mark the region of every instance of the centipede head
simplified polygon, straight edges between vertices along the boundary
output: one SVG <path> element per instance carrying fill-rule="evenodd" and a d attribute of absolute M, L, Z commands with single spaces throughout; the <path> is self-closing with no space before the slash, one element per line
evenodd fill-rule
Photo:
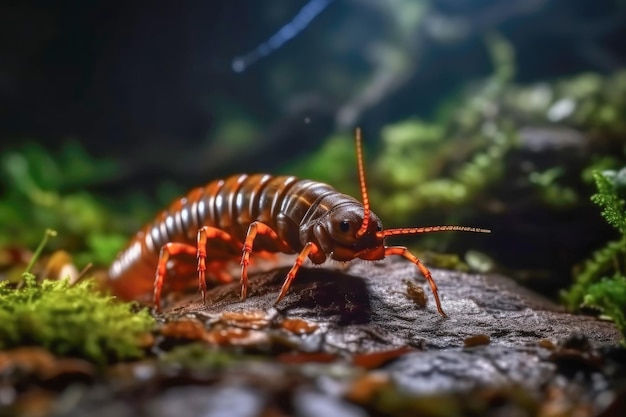
<path fill-rule="evenodd" d="M 327 251 L 334 260 L 346 261 L 356 258 L 368 260 L 377 260 L 385 258 L 385 238 L 390 236 L 409 235 L 445 231 L 459 231 L 483 233 L 490 233 L 490 230 L 464 226 L 448 225 L 421 227 L 398 228 L 383 230 L 382 222 L 370 209 L 369 199 L 366 185 L 362 146 L 361 131 L 357 127 L 355 138 L 359 181 L 362 198 L 362 204 L 356 201 L 343 203 L 336 206 L 330 211 L 324 231 L 317 231 L 321 233 L 326 232 L 328 238 L 323 241 L 333 243 L 332 247 L 326 247 Z"/>
<path fill-rule="evenodd" d="M 360 129 L 356 129 L 356 148 L 359 178 L 362 198 L 362 202 L 352 199 L 343 199 L 334 204 L 325 217 L 318 222 L 314 229 L 314 235 L 324 254 L 329 254 L 332 259 L 340 261 L 349 261 L 356 258 L 368 260 L 378 260 L 385 258 L 385 238 L 390 236 L 409 235 L 445 231 L 460 231 L 486 233 L 490 233 L 490 230 L 464 226 L 438 226 L 399 228 L 384 230 L 381 221 L 377 215 L 370 210 L 369 200 L 365 178 L 361 134 Z"/>
<path fill-rule="evenodd" d="M 340 261 L 348 261 L 358 258 L 373 260 L 384 258 L 384 237 L 381 233 L 383 229 L 381 220 L 370 210 L 363 164 L 363 155 L 360 129 L 356 129 L 356 147 L 358 168 L 362 198 L 362 203 L 348 196 L 339 197 L 327 214 L 315 227 L 314 233 L 324 253 L 329 254 L 332 259 Z"/>
<path fill-rule="evenodd" d="M 380 234 L 383 230 L 381 221 L 375 213 L 369 212 L 368 226 L 364 233 L 359 234 L 363 223 L 363 205 L 357 201 L 346 200 L 333 207 L 324 218 L 319 221 L 313 230 L 323 253 L 327 254 L 333 259 L 339 261 L 348 261 L 358 258 L 373 260 L 384 258 L 384 236 Z"/>

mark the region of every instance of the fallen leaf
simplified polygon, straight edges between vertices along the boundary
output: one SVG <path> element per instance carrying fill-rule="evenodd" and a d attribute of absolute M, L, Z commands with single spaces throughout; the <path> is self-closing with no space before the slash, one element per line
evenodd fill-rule
<path fill-rule="evenodd" d="M 308 322 L 304 320 L 296 318 L 291 319 L 285 319 L 279 324 L 282 328 L 291 332 L 295 334 L 308 334 L 312 333 L 320 327 L 317 324 Z"/>
<path fill-rule="evenodd" d="M 231 312 L 224 312 L 219 320 L 225 325 L 250 329 L 260 329 L 268 326 L 270 322 L 267 312 L 260 310 L 255 310 L 251 311 Z"/>
<path fill-rule="evenodd" d="M 490 336 L 486 334 L 478 334 L 470 336 L 469 336 L 464 339 L 464 347 L 469 347 L 482 346 L 489 345 L 490 341 Z"/>
<path fill-rule="evenodd" d="M 345 394 L 346 399 L 357 403 L 364 404 L 369 402 L 372 397 L 384 387 L 389 385 L 390 381 L 389 375 L 387 373 L 379 372 L 370 372 L 354 380 L 347 390 Z"/>
<path fill-rule="evenodd" d="M 397 358 L 409 352 L 413 351 L 413 349 L 409 347 L 401 347 L 394 349 L 363 354 L 358 354 L 353 356 L 352 363 L 356 366 L 362 367 L 368 369 L 372 369 L 377 368 L 388 362 Z"/>
<path fill-rule="evenodd" d="M 198 340 L 204 340 L 207 332 L 202 323 L 194 320 L 180 320 L 166 323 L 160 327 L 160 331 L 163 336 L 177 339 Z"/>

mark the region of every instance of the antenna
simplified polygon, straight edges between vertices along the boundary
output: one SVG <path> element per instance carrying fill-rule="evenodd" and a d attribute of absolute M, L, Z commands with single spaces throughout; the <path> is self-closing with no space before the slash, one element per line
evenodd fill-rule
<path fill-rule="evenodd" d="M 357 238 L 362 237 L 367 231 L 370 219 L 370 206 L 365 177 L 363 158 L 363 150 L 361 133 L 361 129 L 357 127 L 355 133 L 356 149 L 359 180 L 364 208 L 363 221 L 359 229 L 356 233 Z M 381 238 L 389 236 L 406 235 L 410 235 L 435 232 L 450 231 L 458 231 L 480 233 L 491 233 L 492 230 L 465 226 L 449 225 L 440 225 L 438 226 L 399 228 L 389 229 L 377 232 L 376 235 Z"/>
<path fill-rule="evenodd" d="M 363 221 L 359 230 L 357 231 L 356 236 L 358 238 L 362 237 L 366 232 L 368 228 L 370 217 L 370 213 L 369 198 L 367 192 L 363 162 L 363 155 L 361 134 L 361 130 L 357 127 L 355 132 L 356 148 L 359 179 L 364 209 Z"/>
<path fill-rule="evenodd" d="M 481 233 L 491 233 L 491 230 L 487 229 L 478 228 L 465 226 L 447 225 L 443 225 L 439 226 L 418 227 L 408 228 L 404 228 L 388 229 L 377 233 L 383 237 L 401 235 L 408 235 L 425 233 L 445 231 L 459 231 Z"/>

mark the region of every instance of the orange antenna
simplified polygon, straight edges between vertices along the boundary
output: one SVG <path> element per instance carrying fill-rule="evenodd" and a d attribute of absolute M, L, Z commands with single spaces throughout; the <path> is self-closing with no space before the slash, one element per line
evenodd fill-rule
<path fill-rule="evenodd" d="M 377 233 L 381 237 L 401 235 L 408 235 L 425 233 L 447 231 L 459 231 L 481 233 L 491 233 L 491 230 L 479 228 L 463 226 L 447 225 L 443 225 L 439 226 L 420 227 L 410 228 L 404 228 L 388 229 Z"/>
<path fill-rule="evenodd" d="M 363 155 L 361 135 L 361 130 L 357 126 L 356 131 L 356 137 L 355 135 L 356 143 L 357 161 L 358 167 L 359 179 L 362 197 L 364 209 L 363 221 L 361 227 L 356 233 L 356 237 L 359 238 L 364 235 L 368 228 L 370 216 L 370 212 L 369 199 L 367 192 L 363 162 Z"/>

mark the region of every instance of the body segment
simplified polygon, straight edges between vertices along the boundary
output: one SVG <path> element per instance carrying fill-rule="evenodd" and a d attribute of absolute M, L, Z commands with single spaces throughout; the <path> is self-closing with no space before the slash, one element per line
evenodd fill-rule
<path fill-rule="evenodd" d="M 355 198 L 339 193 L 327 184 L 306 180 L 300 180 L 292 176 L 273 176 L 265 174 L 248 175 L 244 174 L 212 181 L 205 186 L 196 188 L 173 202 L 150 223 L 146 224 L 133 238 L 126 249 L 119 254 L 109 271 L 111 289 L 119 296 L 126 299 L 134 299 L 153 290 L 154 276 L 159 258 L 160 249 L 168 243 L 181 243 L 196 246 L 198 231 L 203 226 L 217 228 L 232 236 L 239 246 L 229 244 L 220 239 L 208 239 L 206 249 L 207 257 L 219 266 L 240 256 L 249 225 L 256 221 L 266 225 L 277 233 L 279 241 L 259 235 L 254 244 L 255 250 L 270 252 L 297 253 L 305 247 L 300 238 L 300 226 L 304 220 L 313 221 L 327 212 L 329 208 L 341 202 L 356 202 Z M 188 287 L 196 278 L 195 252 L 194 259 L 181 259 L 171 271 L 177 278 L 168 281 L 168 287 L 175 290 Z"/>
<path fill-rule="evenodd" d="M 109 270 L 110 284 L 114 294 L 126 299 L 139 299 L 152 291 L 154 305 L 159 308 L 162 289 L 177 290 L 188 287 L 196 280 L 204 300 L 206 292 L 206 276 L 212 276 L 216 281 L 227 282 L 232 278 L 225 270 L 226 263 L 241 258 L 241 297 L 245 299 L 247 291 L 247 271 L 252 251 L 298 253 L 296 261 L 287 275 L 276 302 L 285 295 L 298 270 L 307 258 L 318 265 L 328 258 L 340 261 L 350 261 L 354 259 L 377 260 L 392 255 L 401 256 L 415 264 L 428 283 L 434 296 L 438 312 L 445 317 L 438 294 L 437 287 L 429 271 L 420 260 L 403 247 L 385 245 L 385 237 L 443 231 L 465 231 L 489 233 L 489 230 L 462 226 L 439 226 L 383 230 L 382 223 L 369 207 L 363 164 L 360 133 L 357 129 L 357 156 L 362 202 L 350 196 L 340 193 L 327 184 L 308 180 L 300 180 L 292 176 L 272 176 L 267 174 L 237 175 L 209 182 L 206 186 L 193 189 L 181 198 L 176 200 L 150 223 L 143 227 L 119 255 Z"/>

